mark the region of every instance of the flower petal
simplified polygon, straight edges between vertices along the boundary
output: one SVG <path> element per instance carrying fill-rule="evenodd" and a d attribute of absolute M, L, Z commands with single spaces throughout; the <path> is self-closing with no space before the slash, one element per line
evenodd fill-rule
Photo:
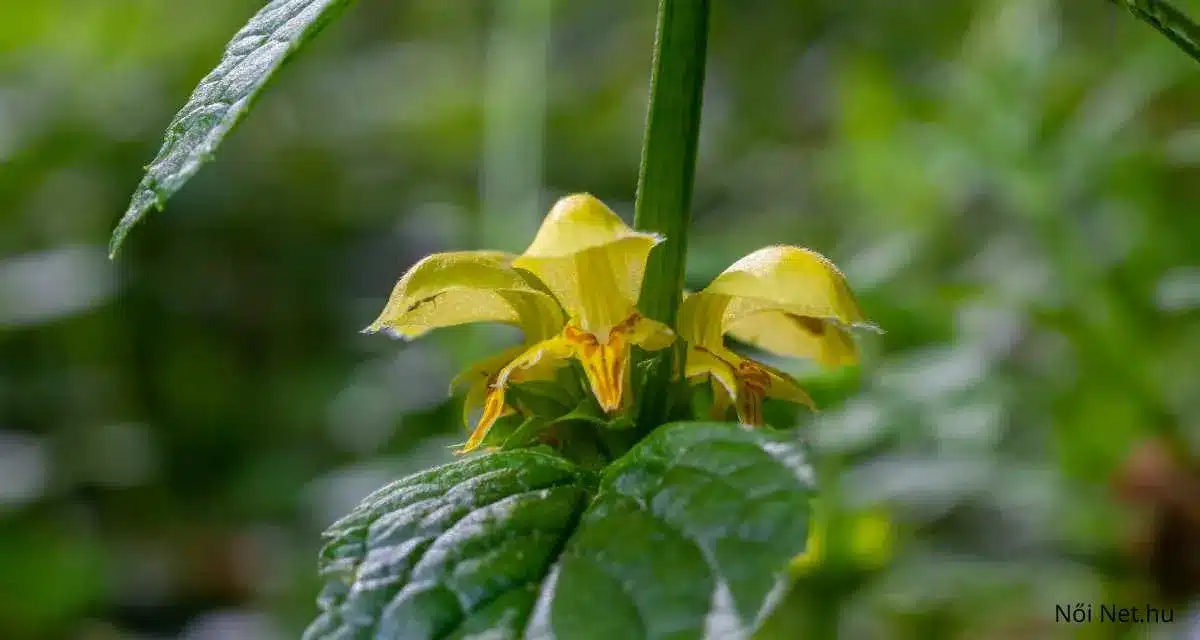
<path fill-rule="evenodd" d="M 498 372 L 515 358 L 525 351 L 527 345 L 520 345 L 505 350 L 497 354 L 475 363 L 457 375 L 450 383 L 450 390 L 452 394 L 459 386 L 467 385 L 467 392 L 463 402 L 463 419 L 464 425 L 469 425 L 471 414 L 476 410 L 485 405 L 490 386 Z"/>
<path fill-rule="evenodd" d="M 603 343 L 593 335 L 569 324 L 564 331 L 564 338 L 569 344 L 575 358 L 580 362 L 593 394 L 601 408 L 608 414 L 621 408 L 625 396 L 630 349 L 628 341 L 628 331 L 614 328 Z"/>
<path fill-rule="evenodd" d="M 682 337 L 692 344 L 713 348 L 723 345 L 723 335 L 728 335 L 777 354 L 813 359 L 830 368 L 857 362 L 857 348 L 847 326 L 877 329 L 865 319 L 844 277 L 831 262 L 819 254 L 799 247 L 773 246 L 752 253 L 737 261 L 700 293 L 686 294 L 679 313 L 678 329 Z"/>
<path fill-rule="evenodd" d="M 573 354 L 570 345 L 560 336 L 556 336 L 529 346 L 517 357 L 497 373 L 494 387 L 502 387 L 511 382 L 536 379 L 547 379 Z"/>
<path fill-rule="evenodd" d="M 704 292 L 685 292 L 677 316 L 676 326 L 681 337 L 690 344 L 707 348 L 723 348 L 723 336 L 725 332 L 724 313 L 731 299 L 727 296 L 711 294 Z"/>
<path fill-rule="evenodd" d="M 815 402 L 804 390 L 795 378 L 784 372 L 760 362 L 744 358 L 738 365 L 742 368 L 751 368 L 765 373 L 769 381 L 769 385 L 765 388 L 765 396 L 807 406 L 812 410 L 816 410 Z"/>
<path fill-rule="evenodd" d="M 710 412 L 711 419 L 719 421 L 725 421 L 727 417 L 729 410 L 733 405 L 733 400 L 727 389 L 714 378 L 709 378 L 713 396 L 713 402 Z"/>
<path fill-rule="evenodd" d="M 750 426 L 763 424 L 762 407 L 764 398 L 769 397 L 805 405 L 815 410 L 815 404 L 811 398 L 790 375 L 762 363 L 742 357 L 730 351 L 722 349 L 715 352 L 706 348 L 691 347 L 688 352 L 686 371 L 689 380 L 708 375 L 714 386 L 714 419 L 719 411 L 722 419 L 730 403 L 736 408 L 739 421 Z"/>
<path fill-rule="evenodd" d="M 733 406 L 738 395 L 738 382 L 733 368 L 724 360 L 705 348 L 690 347 L 687 352 L 685 372 L 688 380 L 693 381 L 707 377 L 712 389 L 713 404 L 710 410 L 710 417 L 715 420 L 725 421 L 729 409 Z"/>
<path fill-rule="evenodd" d="M 728 336 L 775 354 L 799 358 L 811 358 L 826 368 L 835 368 L 855 364 L 858 360 L 858 349 L 853 337 L 847 329 L 832 321 L 768 310 L 742 316 L 726 327 Z"/>
<path fill-rule="evenodd" d="M 733 367 L 725 360 L 706 349 L 693 347 L 688 350 L 685 369 L 686 377 L 690 380 L 707 376 L 724 390 L 727 396 L 732 399 L 737 397 L 739 384 Z"/>
<path fill-rule="evenodd" d="M 643 279 L 646 261 L 652 248 L 662 240 L 659 236 L 632 230 L 616 213 L 590 194 L 576 194 L 560 199 L 549 212 L 532 243 L 521 256 L 513 260 L 513 266 L 526 270 L 536 276 L 558 300 L 579 328 L 603 340 L 612 328 L 628 317 L 636 305 Z"/>
<path fill-rule="evenodd" d="M 571 355 L 570 347 L 558 336 L 537 343 L 524 349 L 519 355 L 504 366 L 493 376 L 494 381 L 488 389 L 483 402 L 483 412 L 479 421 L 466 442 L 457 449 L 457 453 L 467 453 L 479 447 L 496 421 L 511 411 L 505 400 L 506 385 L 516 383 L 526 375 L 541 377 L 563 363 L 561 361 Z"/>
<path fill-rule="evenodd" d="M 434 254 L 422 259 L 405 273 L 395 287 L 382 313 L 364 332 L 369 333 L 385 330 L 399 337 L 413 339 L 433 329 L 476 322 L 497 322 L 517 325 L 525 331 L 527 340 L 536 341 L 553 335 L 561 329 L 564 319 L 557 302 L 548 294 L 532 286 L 521 273 L 511 267 L 512 255 L 493 251 L 461 251 Z"/>
<path fill-rule="evenodd" d="M 644 317 L 639 314 L 633 322 L 627 338 L 631 343 L 648 351 L 657 351 L 671 346 L 676 340 L 676 334 L 666 324 Z"/>
<path fill-rule="evenodd" d="M 472 451 L 479 447 L 497 421 L 514 410 L 505 402 L 505 389 L 501 387 L 492 387 L 487 390 L 483 404 L 483 412 L 479 421 L 466 442 L 455 449 L 455 453 L 464 454 Z"/>
<path fill-rule="evenodd" d="M 765 309 L 776 309 L 800 316 L 835 320 L 848 325 L 868 324 L 844 276 L 831 261 L 818 253 L 799 247 L 779 245 L 764 248 L 747 255 L 734 263 L 705 288 L 704 293 L 730 296 L 732 308 L 726 309 L 725 321 L 727 325 L 739 316 Z"/>

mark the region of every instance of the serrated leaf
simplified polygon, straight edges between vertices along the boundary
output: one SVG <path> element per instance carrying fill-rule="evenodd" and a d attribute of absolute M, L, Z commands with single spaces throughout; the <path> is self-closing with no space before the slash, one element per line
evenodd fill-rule
<path fill-rule="evenodd" d="M 110 257 L 114 255 L 129 231 L 154 207 L 161 210 L 167 199 L 176 192 L 211 158 L 219 145 L 250 108 L 262 89 L 284 63 L 353 0 L 273 0 L 262 9 L 233 37 L 216 68 L 203 78 L 187 102 L 170 124 L 159 152 L 149 165 L 110 241 Z"/>
<path fill-rule="evenodd" d="M 475 627 L 517 630 L 523 625 L 541 582 L 583 510 L 594 483 L 591 476 L 558 457 L 530 451 L 510 451 L 469 459 L 410 477 L 378 491 L 325 533 L 331 539 L 322 551 L 321 572 L 329 581 L 318 601 L 323 613 L 306 632 L 305 638 L 434 638 Z"/>
<path fill-rule="evenodd" d="M 321 569 L 329 582 L 318 602 L 322 612 L 305 638 L 429 638 L 486 636 L 497 638 L 746 638 L 763 622 L 786 590 L 788 560 L 805 549 L 812 478 L 799 441 L 788 435 L 718 423 L 679 423 L 662 427 L 597 477 L 555 456 L 528 450 L 503 452 L 461 461 L 414 476 L 380 490 L 327 532 L 330 542 L 322 552 Z"/>
<path fill-rule="evenodd" d="M 786 563 L 805 548 L 813 473 L 797 440 L 790 436 L 719 423 L 679 423 L 661 428 L 606 470 L 597 494 L 543 588 L 538 606 L 526 630 L 531 637 L 746 638 L 762 623 L 787 590 Z M 595 609 L 598 602 L 606 603 L 600 612 Z"/>

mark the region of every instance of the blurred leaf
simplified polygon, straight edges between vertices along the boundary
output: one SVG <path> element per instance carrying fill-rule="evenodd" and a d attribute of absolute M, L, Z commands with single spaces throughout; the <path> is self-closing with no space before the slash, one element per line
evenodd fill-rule
<path fill-rule="evenodd" d="M 1117 4 L 1122 5 L 1132 14 L 1157 30 L 1193 59 L 1200 61 L 1200 27 L 1185 14 L 1165 0 L 1112 0 Z"/>
<path fill-rule="evenodd" d="M 787 561 L 805 549 L 812 475 L 798 442 L 787 435 L 717 423 L 678 423 L 657 430 L 598 477 L 552 455 L 528 450 L 505 452 L 460 461 L 400 481 L 377 492 L 326 533 L 332 539 L 322 552 L 321 569 L 329 581 L 318 602 L 323 612 L 305 637 L 464 637 L 490 630 L 497 637 L 748 637 L 765 619 L 785 592 Z"/>
<path fill-rule="evenodd" d="M 27 525 L 23 528 L 6 526 L 0 532 L 0 592 L 12 595 L 0 601 L 0 635 L 7 637 L 42 637 L 49 630 L 84 613 L 103 596 L 105 585 L 106 559 L 103 548 L 95 539 L 55 526 Z"/>
<path fill-rule="evenodd" d="M 813 510 L 812 532 L 808 541 L 808 548 L 790 562 L 790 568 L 794 575 L 806 575 L 821 571 L 838 572 L 885 566 L 894 556 L 894 524 L 888 513 L 878 508 L 867 511 L 845 511 L 816 504 Z"/>
<path fill-rule="evenodd" d="M 114 255 L 130 229 L 142 219 L 152 206 L 161 210 L 168 198 L 181 188 L 213 155 L 217 147 L 252 106 L 262 89 L 289 57 L 303 47 L 321 28 L 334 19 L 350 0 L 273 0 L 256 14 L 232 39 L 217 67 L 204 78 L 169 126 L 164 143 L 156 157 L 147 168 L 125 214 L 114 231 L 109 246 L 110 256 Z"/>

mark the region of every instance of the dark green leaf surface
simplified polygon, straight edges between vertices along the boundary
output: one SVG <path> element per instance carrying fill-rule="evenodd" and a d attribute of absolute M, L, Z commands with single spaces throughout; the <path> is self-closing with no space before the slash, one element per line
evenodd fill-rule
<path fill-rule="evenodd" d="M 462 461 L 407 478 L 379 491 L 326 533 L 332 539 L 322 552 L 322 572 L 330 581 L 318 601 L 323 613 L 307 632 L 306 638 L 464 638 L 490 631 L 497 638 L 745 638 L 759 626 L 785 592 L 787 561 L 805 548 L 812 473 L 794 436 L 722 424 L 680 423 L 662 427 L 597 477 L 545 452 L 508 451 Z"/>
<path fill-rule="evenodd" d="M 785 565 L 805 547 L 812 473 L 794 436 L 749 430 L 727 424 L 681 423 L 659 429 L 606 471 L 597 494 L 543 588 L 542 599 L 528 627 L 530 637 L 591 638 L 746 638 L 763 620 L 786 591 Z"/>
<path fill-rule="evenodd" d="M 154 207 L 161 210 L 166 200 L 183 186 L 213 155 L 217 147 L 250 108 L 261 90 L 285 61 L 349 4 L 350 0 L 273 0 L 262 9 L 233 37 L 217 67 L 203 79 L 168 128 L 163 145 L 137 188 L 126 212 L 114 231 L 110 244 L 110 255 L 114 255 L 130 229 Z"/>
<path fill-rule="evenodd" d="M 417 474 L 378 491 L 325 534 L 332 538 L 321 554 L 321 572 L 329 581 L 318 602 L 324 613 L 307 631 L 307 638 L 438 638 L 481 626 L 517 630 L 523 625 L 541 582 L 583 510 L 594 481 L 571 464 L 550 455 L 528 451 L 513 451 L 470 459 Z"/>

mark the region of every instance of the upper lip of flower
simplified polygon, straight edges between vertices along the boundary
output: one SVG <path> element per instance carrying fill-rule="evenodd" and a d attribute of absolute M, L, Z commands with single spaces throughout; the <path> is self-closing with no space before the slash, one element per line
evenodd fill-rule
<path fill-rule="evenodd" d="M 827 368 L 855 363 L 859 355 L 849 327 L 875 328 L 864 317 L 842 273 L 824 256 L 803 248 L 779 245 L 760 249 L 735 262 L 702 291 L 685 296 L 676 329 L 690 346 L 685 374 L 690 379 L 707 377 L 714 383 L 715 409 L 719 412 L 732 402 L 742 423 L 760 424 L 762 397 L 776 397 L 813 406 L 811 400 L 790 375 L 739 355 L 723 346 L 726 334 L 779 355 L 814 359 Z"/>
<path fill-rule="evenodd" d="M 503 397 L 507 383 L 544 377 L 570 358 L 579 359 L 599 406 L 610 413 L 621 407 L 627 395 L 630 346 L 653 350 L 667 347 L 676 339 L 670 328 L 635 312 L 649 251 L 663 238 L 633 230 L 599 200 L 585 193 L 560 199 L 551 210 L 528 249 L 519 256 L 492 251 L 466 251 L 434 254 L 418 262 L 400 279 L 378 319 L 365 332 L 385 331 L 409 340 L 436 328 L 485 321 L 513 324 L 524 330 L 524 344 L 475 366 L 455 381 L 469 383 L 467 413 L 482 403 L 484 412 L 463 450 L 477 448 L 489 429 L 508 409 Z"/>
<path fill-rule="evenodd" d="M 474 322 L 498 322 L 516 325 L 524 331 L 527 341 L 544 339 L 560 329 L 564 322 L 562 312 L 554 298 L 534 285 L 510 266 L 515 256 L 500 251 L 459 251 L 433 254 L 417 262 L 401 277 L 379 317 L 363 331 L 367 333 L 383 331 L 407 340 L 415 339 L 434 329 Z"/>

